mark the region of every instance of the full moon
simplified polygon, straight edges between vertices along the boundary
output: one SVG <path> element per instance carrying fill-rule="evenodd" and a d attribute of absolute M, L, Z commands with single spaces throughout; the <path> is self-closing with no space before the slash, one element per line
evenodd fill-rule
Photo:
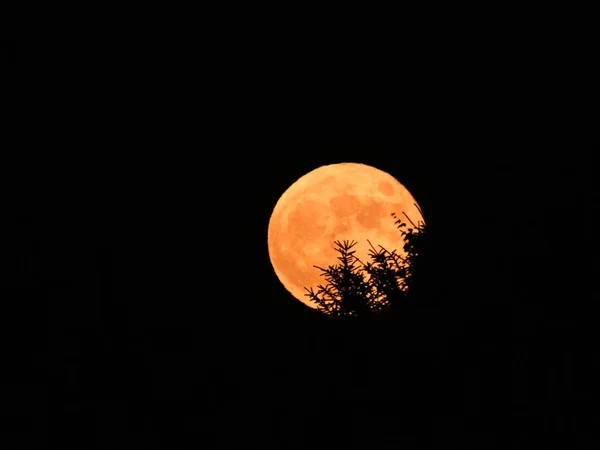
<path fill-rule="evenodd" d="M 326 283 L 320 272 L 314 265 L 325 268 L 338 263 L 334 240 L 352 240 L 357 242 L 355 255 L 363 262 L 369 262 L 369 240 L 376 249 L 380 245 L 390 251 L 395 250 L 402 255 L 403 240 L 391 214 L 395 213 L 405 221 L 404 212 L 416 224 L 424 221 L 416 201 L 407 189 L 391 175 L 374 167 L 357 163 L 338 163 L 319 167 L 298 179 L 281 196 L 274 207 L 268 226 L 268 249 L 271 262 L 278 279 L 294 297 L 310 307 L 316 307 L 306 295 L 305 287 L 317 289 L 317 285 Z"/>

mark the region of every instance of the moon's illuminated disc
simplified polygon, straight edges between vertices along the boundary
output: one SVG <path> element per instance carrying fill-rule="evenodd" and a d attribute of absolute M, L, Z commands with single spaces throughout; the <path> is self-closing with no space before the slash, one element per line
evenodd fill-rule
<path fill-rule="evenodd" d="M 292 295 L 310 307 L 316 307 L 305 295 L 305 289 L 325 283 L 320 271 L 314 265 L 325 267 L 336 264 L 338 254 L 334 249 L 334 240 L 353 240 L 358 242 L 355 255 L 363 262 L 369 261 L 369 246 L 367 239 L 377 248 L 380 244 L 388 250 L 402 252 L 403 241 L 391 214 L 395 213 L 402 219 L 404 211 L 415 224 L 419 221 L 424 221 L 412 195 L 400 182 L 386 172 L 367 165 L 355 163 L 340 163 L 320 167 L 301 177 L 284 192 L 276 204 L 270 219 L 268 229 L 268 246 L 270 259 L 275 272 L 281 282 Z"/>

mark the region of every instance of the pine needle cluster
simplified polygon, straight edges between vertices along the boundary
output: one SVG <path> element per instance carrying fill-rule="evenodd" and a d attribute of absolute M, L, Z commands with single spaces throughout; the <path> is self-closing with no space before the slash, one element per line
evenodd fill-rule
<path fill-rule="evenodd" d="M 306 294 L 321 312 L 336 317 L 364 317 L 391 310 L 405 301 L 410 291 L 419 263 L 419 257 L 425 245 L 426 227 L 422 221 L 415 225 L 405 213 L 404 215 L 412 227 L 392 213 L 403 242 L 403 254 L 399 253 L 395 250 L 389 250 L 380 245 L 376 247 L 369 241 L 369 262 L 362 262 L 355 254 L 356 241 L 334 241 L 335 249 L 338 253 L 338 263 L 327 267 L 313 266 L 322 272 L 326 283 L 318 285 L 316 291 L 312 288 L 305 288 Z"/>

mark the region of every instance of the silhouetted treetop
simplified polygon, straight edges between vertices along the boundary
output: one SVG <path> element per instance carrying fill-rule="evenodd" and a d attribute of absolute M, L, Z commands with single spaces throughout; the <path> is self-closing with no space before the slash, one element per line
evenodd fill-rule
<path fill-rule="evenodd" d="M 305 288 L 311 301 L 315 303 L 318 310 L 333 317 L 367 317 L 386 311 L 393 310 L 407 300 L 408 293 L 412 289 L 419 264 L 426 245 L 427 234 L 424 222 L 415 223 L 404 213 L 411 226 L 397 217 L 395 212 L 392 216 L 403 240 L 403 253 L 387 249 L 380 245 L 376 248 L 370 241 L 369 262 L 362 262 L 356 257 L 353 249 L 358 242 L 352 241 L 334 241 L 335 249 L 339 254 L 339 263 L 325 268 L 317 266 L 325 280 L 325 284 L 318 285 L 316 291 L 312 288 Z"/>

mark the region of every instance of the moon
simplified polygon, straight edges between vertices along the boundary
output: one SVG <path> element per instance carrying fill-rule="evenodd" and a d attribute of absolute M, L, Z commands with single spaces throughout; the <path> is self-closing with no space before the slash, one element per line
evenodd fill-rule
<path fill-rule="evenodd" d="M 301 177 L 284 192 L 276 203 L 270 218 L 268 228 L 268 248 L 270 260 L 276 275 L 285 288 L 297 299 L 312 308 L 316 308 L 306 295 L 305 287 L 317 289 L 318 284 L 324 284 L 324 279 L 315 265 L 325 268 L 338 262 L 334 244 L 336 240 L 357 240 L 355 255 L 363 262 L 369 261 L 369 240 L 377 249 L 379 244 L 391 251 L 395 250 L 402 254 L 403 239 L 390 214 L 395 213 L 401 218 L 404 211 L 415 224 L 424 221 L 417 203 L 406 187 L 388 173 L 371 166 L 359 163 L 338 163 L 319 167 Z"/>

